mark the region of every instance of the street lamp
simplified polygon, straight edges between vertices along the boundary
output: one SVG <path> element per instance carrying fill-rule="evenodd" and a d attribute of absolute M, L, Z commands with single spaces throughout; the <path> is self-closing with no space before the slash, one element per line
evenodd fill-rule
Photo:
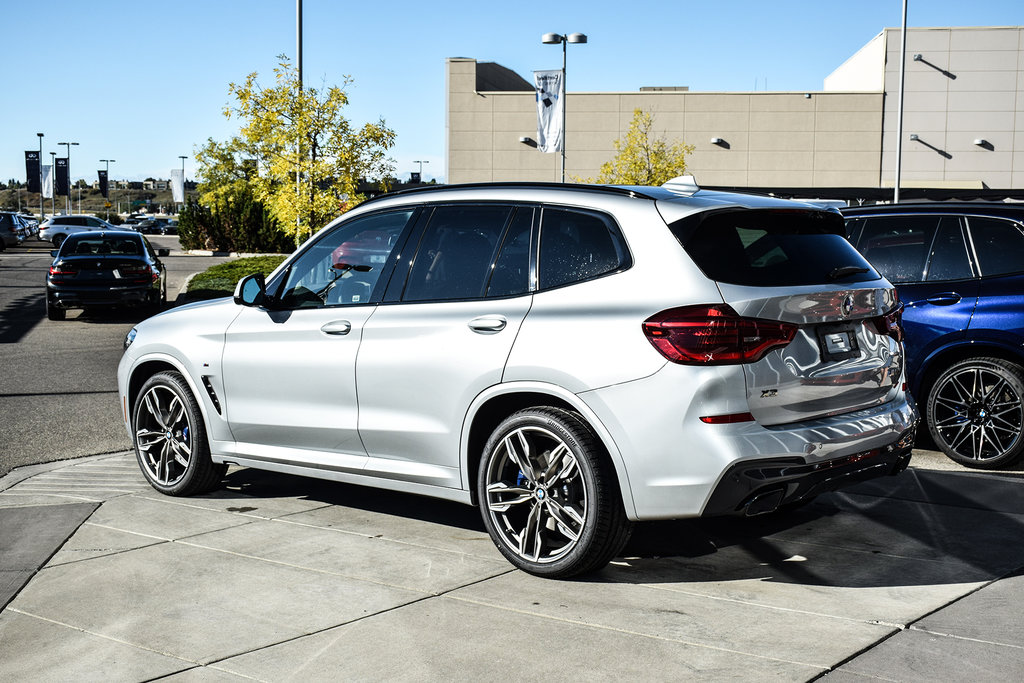
<path fill-rule="evenodd" d="M 415 163 L 419 164 L 419 171 L 418 171 L 420 178 L 421 183 L 422 181 L 422 168 L 424 163 L 429 163 L 429 160 L 414 160 L 413 163 Z"/>
<path fill-rule="evenodd" d="M 542 43 L 547 44 L 561 44 L 563 49 L 562 88 L 563 97 L 567 97 L 566 69 L 566 61 L 567 43 L 579 44 L 588 42 L 586 35 L 581 33 L 573 33 L 565 35 L 554 33 L 547 33 L 542 36 Z M 566 137 L 566 106 L 567 102 L 563 99 L 562 106 L 562 128 L 561 181 L 565 183 Z"/>
<path fill-rule="evenodd" d="M 70 146 L 78 146 L 79 142 L 58 142 L 57 145 L 65 145 L 67 149 L 67 153 L 66 158 L 67 158 L 68 188 L 68 193 L 66 197 L 66 207 L 68 214 L 72 213 L 71 207 L 70 194 L 71 175 L 70 156 Z"/>
<path fill-rule="evenodd" d="M 40 210 L 40 224 L 45 218 L 43 201 L 42 182 L 42 142 L 44 135 L 43 133 L 37 133 L 39 140 L 39 186 L 40 194 L 39 192 Z"/>
<path fill-rule="evenodd" d="M 100 159 L 99 161 L 106 164 L 105 170 L 107 178 L 108 196 L 105 197 L 106 218 L 109 222 L 109 209 L 111 204 L 109 196 L 110 179 L 109 172 L 109 164 L 117 161 L 113 159 Z"/>

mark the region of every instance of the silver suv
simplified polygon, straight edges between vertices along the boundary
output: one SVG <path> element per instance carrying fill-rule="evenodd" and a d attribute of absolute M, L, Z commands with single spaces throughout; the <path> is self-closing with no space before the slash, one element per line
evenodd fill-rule
<path fill-rule="evenodd" d="M 704 191 L 679 179 L 660 187 L 509 184 L 440 187 L 388 195 L 364 203 L 320 231 L 265 280 L 258 274 L 240 280 L 234 298 L 185 306 L 146 320 L 129 333 L 117 376 L 124 413 L 142 471 L 154 488 L 169 495 L 190 495 L 217 487 L 230 464 L 380 487 L 477 504 L 495 545 L 514 565 L 539 576 L 566 577 L 601 568 L 623 548 L 634 521 L 713 515 L 765 513 L 807 502 L 818 494 L 858 480 L 900 472 L 908 465 L 918 414 L 904 384 L 899 303 L 892 287 L 846 242 L 840 214 L 776 199 Z"/>
<path fill-rule="evenodd" d="M 54 216 L 46 220 L 40 227 L 36 238 L 41 241 L 49 241 L 58 249 L 68 235 L 86 231 L 105 230 L 118 230 L 115 226 L 95 216 L 81 215 L 64 215 Z"/>

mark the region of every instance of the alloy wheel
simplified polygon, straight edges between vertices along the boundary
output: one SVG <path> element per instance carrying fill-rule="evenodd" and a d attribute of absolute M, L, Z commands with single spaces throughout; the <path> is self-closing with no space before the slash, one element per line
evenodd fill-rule
<path fill-rule="evenodd" d="M 162 486 L 173 486 L 185 476 L 193 453 L 193 429 L 182 397 L 169 386 L 157 385 L 151 387 L 141 398 L 141 405 L 136 422 L 136 442 L 142 464 L 151 479 Z"/>

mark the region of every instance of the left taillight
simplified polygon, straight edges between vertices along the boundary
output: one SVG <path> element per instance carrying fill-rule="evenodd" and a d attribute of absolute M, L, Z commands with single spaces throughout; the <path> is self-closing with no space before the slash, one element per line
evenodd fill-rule
<path fill-rule="evenodd" d="M 69 264 L 63 263 L 52 264 L 49 270 L 49 275 L 60 277 L 68 277 L 78 275 L 78 270 Z"/>
<path fill-rule="evenodd" d="M 647 319 L 643 324 L 644 333 L 652 345 L 666 358 L 674 363 L 697 365 L 721 365 L 757 362 L 773 349 L 789 345 L 799 328 L 792 323 L 740 316 L 727 304 L 679 307 L 665 310 Z"/>

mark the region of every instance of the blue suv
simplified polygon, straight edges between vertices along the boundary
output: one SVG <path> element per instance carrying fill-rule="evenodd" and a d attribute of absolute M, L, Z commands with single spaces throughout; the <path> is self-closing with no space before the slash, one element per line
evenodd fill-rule
<path fill-rule="evenodd" d="M 1024 390 L 1024 206 L 983 203 L 926 203 L 870 206 L 843 209 L 849 239 L 880 273 L 895 285 L 904 307 L 903 317 L 909 386 L 922 411 L 934 444 L 951 459 L 966 466 L 985 469 L 1004 468 L 1020 460 L 1024 452 L 1022 397 Z"/>

